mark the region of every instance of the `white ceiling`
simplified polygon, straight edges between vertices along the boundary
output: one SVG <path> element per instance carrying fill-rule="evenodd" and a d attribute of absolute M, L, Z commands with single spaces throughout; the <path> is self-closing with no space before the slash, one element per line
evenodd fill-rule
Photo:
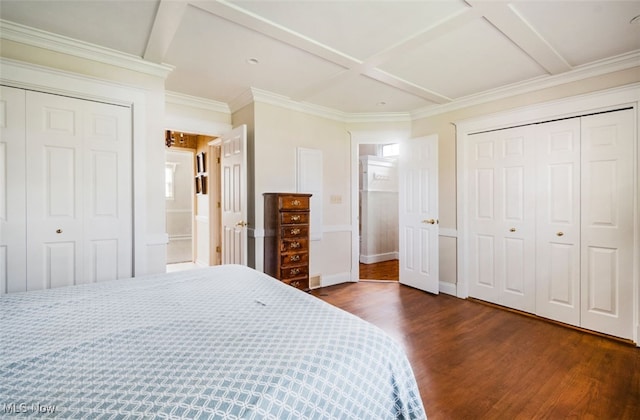
<path fill-rule="evenodd" d="M 349 113 L 380 113 L 410 112 L 456 102 L 510 87 L 546 80 L 583 69 L 625 62 L 640 66 L 640 25 L 629 22 L 640 13 L 640 0 L 617 1 L 613 0 L 522 0 L 504 1 L 492 0 L 336 1 L 300 0 L 224 1 L 202 0 L 75 0 L 0 0 L 0 17 L 6 26 L 8 21 L 126 53 L 152 62 L 169 64 L 175 67 L 166 80 L 166 90 L 231 103 L 252 87 L 298 101 Z M 249 64 L 248 59 L 256 59 L 259 64 Z"/>

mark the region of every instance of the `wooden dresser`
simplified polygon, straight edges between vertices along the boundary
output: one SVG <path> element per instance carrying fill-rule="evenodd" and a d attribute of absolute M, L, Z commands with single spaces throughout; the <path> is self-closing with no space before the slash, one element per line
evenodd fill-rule
<path fill-rule="evenodd" d="M 264 272 L 294 287 L 304 290 L 309 290 L 309 223 L 310 209 L 309 205 L 311 194 L 285 193 L 264 193 L 264 222 L 265 228 L 264 251 Z"/>

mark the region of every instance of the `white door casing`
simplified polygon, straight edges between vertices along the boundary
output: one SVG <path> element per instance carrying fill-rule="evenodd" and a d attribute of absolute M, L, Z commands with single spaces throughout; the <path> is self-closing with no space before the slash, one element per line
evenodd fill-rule
<path fill-rule="evenodd" d="M 229 133 L 222 136 L 221 145 L 221 178 L 222 182 L 221 189 L 222 226 L 222 263 L 247 265 L 247 155 L 246 151 L 247 139 L 247 129 L 245 124 L 232 129 Z"/>
<path fill-rule="evenodd" d="M 26 291 L 26 235 L 26 190 L 24 186 L 24 171 L 26 159 L 25 151 L 25 110 L 26 92 L 21 89 L 0 86 L 0 294 Z"/>
<path fill-rule="evenodd" d="M 401 283 L 413 287 L 435 294 L 439 294 L 438 211 L 438 135 L 429 136 L 400 141 L 399 184 L 399 279 Z"/>
<path fill-rule="evenodd" d="M 634 115 L 631 109 L 589 116 L 581 118 L 582 151 L 581 156 L 582 177 L 581 194 L 582 215 L 581 220 L 581 300 L 581 326 L 616 336 L 629 338 L 633 336 L 633 288 L 634 212 L 633 190 L 634 184 Z"/>
<path fill-rule="evenodd" d="M 28 262 L 27 267 L 27 290 L 56 287 L 132 276 L 132 232 L 131 121 L 130 108 L 35 92 L 26 92 L 26 152 L 29 159 L 26 163 L 26 211 L 28 223 L 26 233 Z"/>
<path fill-rule="evenodd" d="M 536 313 L 541 316 L 578 326 L 580 325 L 580 160 L 580 119 L 575 118 L 535 125 L 536 159 L 536 262 Z"/>
<path fill-rule="evenodd" d="M 532 127 L 519 127 L 505 130 L 492 131 L 470 136 L 467 160 L 469 166 L 467 182 L 469 202 L 467 217 L 469 229 L 469 251 L 473 257 L 469 262 L 469 291 L 472 296 L 495 303 L 530 312 L 535 311 L 535 289 L 534 268 L 535 262 L 534 223 L 534 179 Z"/>

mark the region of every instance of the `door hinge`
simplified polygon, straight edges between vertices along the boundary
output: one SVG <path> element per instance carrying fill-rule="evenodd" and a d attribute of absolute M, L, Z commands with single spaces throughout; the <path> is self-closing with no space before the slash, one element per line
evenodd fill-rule
<path fill-rule="evenodd" d="M 221 208 L 221 202 L 217 202 L 217 208 Z"/>
<path fill-rule="evenodd" d="M 220 157 L 217 157 L 217 163 L 220 164 L 221 162 L 221 161 Z"/>
<path fill-rule="evenodd" d="M 216 246 L 215 251 L 216 249 L 216 253 L 220 253 L 221 252 L 221 248 L 220 246 Z"/>

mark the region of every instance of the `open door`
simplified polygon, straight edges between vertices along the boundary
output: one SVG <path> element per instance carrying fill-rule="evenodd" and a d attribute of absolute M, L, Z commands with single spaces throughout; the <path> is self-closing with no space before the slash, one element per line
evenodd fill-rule
<path fill-rule="evenodd" d="M 247 130 L 245 124 L 235 128 L 221 138 L 221 171 L 222 245 L 222 264 L 236 264 L 247 265 L 247 170 L 246 138 Z"/>
<path fill-rule="evenodd" d="M 399 186 L 399 258 L 400 264 L 399 277 L 400 283 L 435 294 L 439 294 L 438 217 L 438 139 L 437 135 L 406 140 L 400 143 Z"/>

